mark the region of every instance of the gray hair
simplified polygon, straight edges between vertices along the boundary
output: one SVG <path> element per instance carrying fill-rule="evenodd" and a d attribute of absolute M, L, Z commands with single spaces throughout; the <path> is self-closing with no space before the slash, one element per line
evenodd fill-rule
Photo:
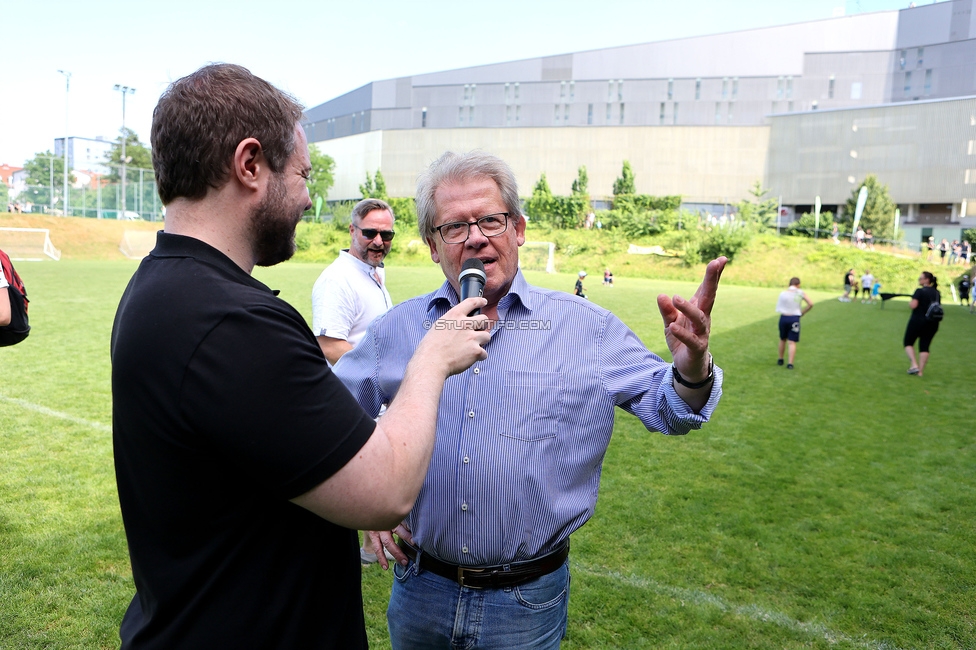
<path fill-rule="evenodd" d="M 483 151 L 473 151 L 462 154 L 447 152 L 435 161 L 430 166 L 419 178 L 416 196 L 416 206 L 418 218 L 418 230 L 425 241 L 433 232 L 433 226 L 436 217 L 435 192 L 442 185 L 448 183 L 460 183 L 479 178 L 489 178 L 495 182 L 499 189 L 510 219 L 517 223 L 522 216 L 517 184 L 510 166 L 498 157 Z"/>
<path fill-rule="evenodd" d="M 351 222 L 354 224 L 361 223 L 361 221 L 366 215 L 375 210 L 388 210 L 395 221 L 395 215 L 392 209 L 388 203 L 380 199 L 374 198 L 366 198 L 357 203 L 354 207 L 351 213 Z"/>

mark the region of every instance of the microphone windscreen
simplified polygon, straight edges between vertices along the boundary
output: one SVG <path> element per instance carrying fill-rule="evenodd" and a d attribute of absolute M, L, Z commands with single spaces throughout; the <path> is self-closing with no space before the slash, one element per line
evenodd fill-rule
<path fill-rule="evenodd" d="M 476 258 L 470 258 L 463 263 L 460 275 L 459 277 L 462 278 L 472 272 L 486 279 L 486 275 L 483 262 Z"/>

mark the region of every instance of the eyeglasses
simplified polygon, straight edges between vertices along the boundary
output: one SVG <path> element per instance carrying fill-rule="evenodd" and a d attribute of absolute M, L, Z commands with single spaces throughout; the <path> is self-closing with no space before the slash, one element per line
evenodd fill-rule
<path fill-rule="evenodd" d="M 395 231 L 382 231 L 375 229 L 367 228 L 365 229 L 355 226 L 367 240 L 373 240 L 379 234 L 383 242 L 391 242 L 395 235 Z"/>
<path fill-rule="evenodd" d="M 445 244 L 458 244 L 466 242 L 470 235 L 470 225 L 476 225 L 485 237 L 494 237 L 502 234 L 507 231 L 509 213 L 503 212 L 488 215 L 480 218 L 473 222 L 461 221 L 444 224 L 435 228 L 439 233 Z"/>

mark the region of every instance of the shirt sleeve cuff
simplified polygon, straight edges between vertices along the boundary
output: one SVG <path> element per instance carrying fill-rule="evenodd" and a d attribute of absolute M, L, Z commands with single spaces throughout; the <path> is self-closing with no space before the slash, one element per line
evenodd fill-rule
<path fill-rule="evenodd" d="M 661 412 L 668 429 L 665 433 L 669 435 L 683 435 L 692 430 L 698 430 L 709 420 L 721 397 L 724 373 L 719 366 L 713 366 L 713 380 L 709 397 L 705 405 L 699 413 L 694 413 L 677 393 L 673 385 L 673 366 L 669 365 L 666 370 L 662 383 L 662 387 L 664 394 L 664 407 Z"/>

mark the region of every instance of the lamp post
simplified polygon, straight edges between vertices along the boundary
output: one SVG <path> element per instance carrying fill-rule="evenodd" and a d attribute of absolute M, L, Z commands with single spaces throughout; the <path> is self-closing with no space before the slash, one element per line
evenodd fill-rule
<path fill-rule="evenodd" d="M 69 205 L 68 184 L 68 132 L 69 96 L 71 72 L 63 70 L 58 70 L 59 73 L 65 76 L 66 84 L 66 99 L 65 122 L 65 134 L 63 144 L 64 172 L 63 193 L 63 198 L 64 216 L 68 216 Z"/>
<path fill-rule="evenodd" d="M 137 89 L 115 83 L 114 89 L 122 94 L 122 144 L 121 161 L 122 165 L 121 170 L 121 191 L 122 217 L 125 217 L 126 205 L 126 148 L 127 134 L 125 130 L 125 100 L 127 94 L 133 94 Z"/>

